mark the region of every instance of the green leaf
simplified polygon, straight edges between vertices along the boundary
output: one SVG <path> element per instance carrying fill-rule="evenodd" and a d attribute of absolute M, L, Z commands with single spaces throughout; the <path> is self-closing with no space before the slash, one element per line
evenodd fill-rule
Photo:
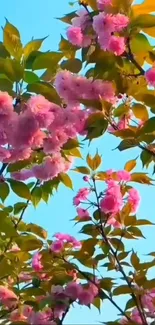
<path fill-rule="evenodd" d="M 71 179 L 68 174 L 62 173 L 60 173 L 59 176 L 59 178 L 63 184 L 67 187 L 71 189 L 73 189 L 73 184 Z"/>
<path fill-rule="evenodd" d="M 78 49 L 79 48 L 73 45 L 67 40 L 61 36 L 61 40 L 59 44 L 59 50 L 63 52 L 64 56 L 69 59 L 74 58 L 75 58 L 75 54 Z"/>
<path fill-rule="evenodd" d="M 66 150 L 68 150 L 79 147 L 79 143 L 78 140 L 74 139 L 70 139 L 63 145 L 63 149 Z"/>
<path fill-rule="evenodd" d="M 1 73 L 4 73 L 9 79 L 13 81 L 17 81 L 17 82 L 21 80 L 23 76 L 24 70 L 20 63 L 14 60 L 8 58 L 4 59 L 5 58 L 0 58 L 0 69 Z"/>
<path fill-rule="evenodd" d="M 42 196 L 42 191 L 40 187 L 35 187 L 31 194 L 31 200 L 35 208 L 36 206 L 37 208 L 37 206 L 41 200 Z"/>
<path fill-rule="evenodd" d="M 138 135 L 146 133 L 150 133 L 154 132 L 155 128 L 155 117 L 151 117 L 153 118 L 148 119 L 141 128 L 139 132 L 138 131 Z"/>
<path fill-rule="evenodd" d="M 132 106 L 132 110 L 136 118 L 141 119 L 139 120 L 144 121 L 148 120 L 149 116 L 146 106 L 145 106 L 141 104 L 133 104 Z"/>
<path fill-rule="evenodd" d="M 113 295 L 116 296 L 124 294 L 130 294 L 131 293 L 131 289 L 126 285 L 122 285 L 118 287 L 113 290 Z"/>
<path fill-rule="evenodd" d="M 135 270 L 138 270 L 139 269 L 139 265 L 140 261 L 136 253 L 133 252 L 131 256 L 131 260 L 130 258 L 131 263 Z"/>
<path fill-rule="evenodd" d="M 0 90 L 3 91 L 7 91 L 10 95 L 14 97 L 15 94 L 12 89 L 13 89 L 13 82 L 8 79 L 7 80 L 7 76 L 6 78 L 0 78 Z"/>
<path fill-rule="evenodd" d="M 90 172 L 89 168 L 83 166 L 79 166 L 77 167 L 74 169 L 72 169 L 76 172 L 81 173 L 87 175 L 91 174 L 90 173 Z"/>
<path fill-rule="evenodd" d="M 125 165 L 124 169 L 129 172 L 133 170 L 136 166 L 136 160 L 132 160 L 128 161 Z"/>
<path fill-rule="evenodd" d="M 30 223 L 26 225 L 26 227 L 25 231 L 33 233 L 38 236 L 44 239 L 47 239 L 47 231 L 40 226 L 32 223 Z"/>
<path fill-rule="evenodd" d="M 21 57 L 23 52 L 22 45 L 20 38 L 20 36 L 19 32 L 16 27 L 11 24 L 7 21 L 5 26 L 3 30 L 3 43 L 6 49 L 10 54 L 12 56 L 18 60 L 20 60 Z"/>
<path fill-rule="evenodd" d="M 140 158 L 142 162 L 144 168 L 146 166 L 147 168 L 152 160 L 152 154 L 148 152 L 145 150 L 144 149 L 141 153 Z"/>
<path fill-rule="evenodd" d="M 32 52 L 37 51 L 39 50 L 43 42 L 46 38 L 46 37 L 42 39 L 36 39 L 29 42 L 25 45 L 24 50 L 24 58 L 27 59 Z"/>
<path fill-rule="evenodd" d="M 93 159 L 88 153 L 87 158 L 87 160 L 86 158 L 88 166 L 94 171 L 98 169 L 102 162 L 101 156 L 97 155 L 99 154 L 97 152 L 96 154 Z"/>
<path fill-rule="evenodd" d="M 118 151 L 124 151 L 124 150 L 132 148 L 137 146 L 137 144 L 136 140 L 131 138 L 132 139 L 126 139 L 121 142 L 117 148 L 120 150 Z"/>
<path fill-rule="evenodd" d="M 60 18 L 56 18 L 58 19 L 65 23 L 70 24 L 72 24 L 72 19 L 76 17 L 77 17 L 76 11 L 74 11 Z"/>
<path fill-rule="evenodd" d="M 14 214 L 16 215 L 20 214 L 23 210 L 24 209 L 27 207 L 27 203 L 23 202 L 19 202 L 15 204 L 14 205 Z"/>
<path fill-rule="evenodd" d="M 152 48 L 147 38 L 144 34 L 139 33 L 139 34 L 133 36 L 133 38 L 131 38 L 130 47 L 131 45 L 131 51 L 134 53 L 139 53 L 139 54 L 143 53 L 147 51 L 151 51 Z"/>
<path fill-rule="evenodd" d="M 57 103 L 55 104 L 59 104 L 61 103 L 60 98 L 57 93 L 53 86 L 45 82 L 37 82 L 39 83 L 29 84 L 27 87 L 27 91 L 34 93 L 43 95 L 45 98 L 52 102 Z"/>
<path fill-rule="evenodd" d="M 13 164 L 9 164 L 9 166 L 7 168 L 7 172 L 13 173 L 14 172 L 19 171 L 24 168 L 28 166 L 29 164 L 30 166 L 30 159 L 26 159 L 28 160 L 23 160 L 15 163 Z"/>
<path fill-rule="evenodd" d="M 1 232 L 3 232 L 9 237 L 13 236 L 17 236 L 18 235 L 13 223 L 12 223 L 11 219 L 6 217 L 6 218 L 0 221 L 0 226 Z"/>
<path fill-rule="evenodd" d="M 28 235 L 24 236 L 20 236 L 20 237 L 16 239 L 16 242 L 21 250 L 24 251 L 32 251 L 37 249 L 41 249 L 43 244 L 43 242 L 34 236 L 32 235 Z"/>
<path fill-rule="evenodd" d="M 155 26 L 155 16 L 153 15 L 147 14 L 143 14 L 138 16 L 134 19 L 133 20 L 131 24 L 132 27 L 144 28 L 148 28 L 153 27 Z"/>
<path fill-rule="evenodd" d="M 23 78 L 25 82 L 29 84 L 38 82 L 40 80 L 38 76 L 33 72 L 31 71 L 26 71 L 25 69 L 24 74 L 24 78 Z"/>
<path fill-rule="evenodd" d="M 30 199 L 31 196 L 30 191 L 27 185 L 22 182 L 17 181 L 12 179 L 9 179 L 8 181 L 10 184 L 12 191 L 17 195 L 22 198 L 29 199 Z"/>
<path fill-rule="evenodd" d="M 3 203 L 8 196 L 9 194 L 9 187 L 7 183 L 3 182 L 1 183 L 0 184 L 0 197 L 2 201 Z"/>
<path fill-rule="evenodd" d="M 0 44 L 0 56 L 1 58 L 5 58 L 10 57 L 10 54 L 6 49 L 3 43 L 1 41 Z"/>
<path fill-rule="evenodd" d="M 36 58 L 33 63 L 33 70 L 37 70 L 51 68 L 51 66 L 55 65 L 59 64 L 58 63 L 62 58 L 64 56 L 63 53 L 55 52 L 46 52 L 48 53 L 44 53 L 36 57 Z"/>
<path fill-rule="evenodd" d="M 62 69 L 65 69 L 71 71 L 73 73 L 78 73 L 82 68 L 82 63 L 79 59 L 75 58 L 76 59 L 71 59 L 62 61 L 61 65 L 60 65 Z"/>

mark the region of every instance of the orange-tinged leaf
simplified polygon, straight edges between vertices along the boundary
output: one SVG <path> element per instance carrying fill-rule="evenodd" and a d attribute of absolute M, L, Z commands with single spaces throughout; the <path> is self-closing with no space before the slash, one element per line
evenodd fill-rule
<path fill-rule="evenodd" d="M 88 153 L 87 158 L 87 163 L 90 168 L 94 171 L 97 169 L 98 169 L 98 168 L 102 162 L 101 156 L 97 155 L 99 154 L 97 152 L 96 155 L 92 158 Z"/>
<path fill-rule="evenodd" d="M 148 120 L 149 116 L 146 106 L 145 106 L 141 104 L 135 104 L 132 106 L 132 110 L 136 118 L 140 119 L 140 120 L 144 121 Z"/>
<path fill-rule="evenodd" d="M 131 176 L 131 181 L 143 184 L 152 185 L 153 185 L 151 181 L 153 181 L 153 179 L 152 179 L 144 173 L 132 173 Z"/>
<path fill-rule="evenodd" d="M 132 266 L 137 270 L 139 266 L 140 261 L 136 253 L 133 252 L 131 256 L 131 260 L 130 258 Z"/>
<path fill-rule="evenodd" d="M 155 12 L 155 2 L 151 0 L 144 0 L 142 4 L 139 4 L 132 7 L 132 8 L 134 15 L 135 16 L 148 13 Z"/>
<path fill-rule="evenodd" d="M 128 161 L 125 165 L 124 169 L 129 172 L 133 170 L 136 166 L 136 160 L 132 160 Z"/>

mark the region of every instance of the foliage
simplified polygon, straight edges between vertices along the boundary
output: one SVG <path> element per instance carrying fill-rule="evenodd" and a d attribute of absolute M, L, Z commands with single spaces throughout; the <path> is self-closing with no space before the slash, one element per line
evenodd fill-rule
<path fill-rule="evenodd" d="M 41 46 L 45 39 L 34 39 L 23 46 L 19 30 L 7 20 L 3 30 L 3 40 L 0 44 L 0 158 L 1 165 L 0 176 L 0 311 L 1 324 L 24 325 L 30 324 L 61 325 L 74 302 L 90 307 L 94 305 L 100 312 L 103 300 L 107 300 L 118 310 L 118 319 L 103 324 L 155 324 L 155 280 L 149 278 L 149 270 L 155 266 L 155 252 L 150 252 L 144 263 L 134 248 L 133 240 L 145 240 L 141 227 L 153 225 L 150 220 L 138 218 L 137 213 L 140 203 L 140 195 L 135 186 L 154 186 L 154 177 L 145 172 L 137 171 L 137 162 L 141 162 L 142 167 L 149 168 L 155 173 L 155 91 L 155 70 L 154 66 L 155 56 L 154 48 L 149 41 L 149 36 L 155 37 L 155 5 L 152 0 L 145 0 L 142 4 L 134 5 L 132 0 L 90 0 L 78 2 L 83 9 L 82 13 L 74 11 L 59 19 L 68 24 L 67 38 L 61 37 L 58 51 L 41 52 Z M 25 212 L 32 204 L 36 209 L 41 201 L 48 202 L 62 184 L 73 191 L 74 185 L 68 173 L 70 169 L 82 175 L 85 186 L 74 196 L 73 203 L 76 208 L 76 217 L 72 220 L 79 225 L 83 240 L 79 241 L 71 235 L 58 233 L 54 235 L 55 239 L 49 239 L 47 231 L 37 224 L 27 223 L 24 219 Z M 93 158 L 89 153 L 86 162 L 77 167 L 75 158 L 82 158 L 80 149 L 87 141 L 91 142 L 100 136 L 101 142 L 104 134 L 118 138 L 117 151 L 131 150 L 131 160 L 125 163 L 124 170 L 102 170 L 102 157 L 97 151 Z M 127 295 L 125 308 L 119 305 L 117 297 Z M 13 193 L 15 202 L 10 205 L 6 202 Z M 138 156 L 133 156 L 131 148 L 137 148 Z M 145 71 L 146 64 L 150 64 L 151 68 Z M 128 241 L 130 249 L 125 248 Z"/>

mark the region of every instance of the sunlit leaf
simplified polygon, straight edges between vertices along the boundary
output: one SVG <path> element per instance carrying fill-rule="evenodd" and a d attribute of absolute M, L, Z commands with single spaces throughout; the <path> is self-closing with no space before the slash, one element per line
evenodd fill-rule
<path fill-rule="evenodd" d="M 46 38 L 46 37 L 42 39 L 36 39 L 31 41 L 26 44 L 23 50 L 24 52 L 24 58 L 27 59 L 30 54 L 35 51 L 38 51 L 40 48 L 43 42 Z"/>
<path fill-rule="evenodd" d="M 136 166 L 136 160 L 132 160 L 128 161 L 125 165 L 124 169 L 129 172 L 133 170 Z"/>
<path fill-rule="evenodd" d="M 79 173 L 86 174 L 84 175 L 89 175 L 90 173 L 90 171 L 87 167 L 83 166 L 79 166 L 75 168 L 74 167 L 74 171 L 78 172 Z"/>
<path fill-rule="evenodd" d="M 7 183 L 3 182 L 1 182 L 0 185 L 0 198 L 2 201 L 3 203 L 8 196 L 9 194 L 9 187 Z"/>
<path fill-rule="evenodd" d="M 78 73 L 82 68 L 82 62 L 78 59 L 74 58 L 76 59 L 70 59 L 62 61 L 60 66 L 61 66 L 62 69 L 65 69 L 71 71 L 73 73 Z"/>
<path fill-rule="evenodd" d="M 99 154 L 97 152 L 96 155 L 92 158 L 88 153 L 87 158 L 87 160 L 86 158 L 88 166 L 92 169 L 90 170 L 96 171 L 94 170 L 98 169 L 102 162 L 101 156 L 97 155 Z"/>
<path fill-rule="evenodd" d="M 33 63 L 33 70 L 38 70 L 42 69 L 49 68 L 54 65 L 57 65 L 60 60 L 62 59 L 63 55 L 63 53 L 55 52 L 46 52 L 48 53 L 39 54 L 41 55 L 37 56 Z"/>
<path fill-rule="evenodd" d="M 60 173 L 59 176 L 60 179 L 63 184 L 67 187 L 71 189 L 73 189 L 73 186 L 72 181 L 68 174 Z"/>
<path fill-rule="evenodd" d="M 18 60 L 20 60 L 20 59 L 22 55 L 23 50 L 22 48 L 22 44 L 20 39 L 20 35 L 18 29 L 7 21 L 6 20 L 6 24 L 4 28 L 3 29 L 3 42 L 6 49 L 10 54 L 12 56 Z"/>
<path fill-rule="evenodd" d="M 11 179 L 8 180 L 8 181 L 10 184 L 10 186 L 13 192 L 18 196 L 22 198 L 29 199 L 30 199 L 31 193 L 30 195 L 30 191 L 27 185 L 22 182 Z"/>

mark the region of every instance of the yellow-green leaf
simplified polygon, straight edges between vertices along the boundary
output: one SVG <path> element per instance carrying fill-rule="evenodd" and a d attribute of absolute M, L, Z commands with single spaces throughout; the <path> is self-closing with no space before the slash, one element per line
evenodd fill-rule
<path fill-rule="evenodd" d="M 47 69 L 48 68 L 52 67 L 53 65 L 57 65 L 60 60 L 62 59 L 63 55 L 63 53 L 55 52 L 47 52 L 49 53 L 45 53 L 38 55 L 40 56 L 37 56 L 33 63 L 33 70 Z"/>
<path fill-rule="evenodd" d="M 137 270 L 139 266 L 140 261 L 136 253 L 132 252 L 131 259 L 130 258 L 132 266 Z"/>
<path fill-rule="evenodd" d="M 42 196 L 42 191 L 40 187 L 35 187 L 31 194 L 31 202 L 33 203 L 34 207 L 38 207 L 37 206 L 41 200 Z"/>
<path fill-rule="evenodd" d="M 65 69 L 71 71 L 73 73 L 78 73 L 82 68 L 82 64 L 81 60 L 77 59 L 77 58 L 73 59 L 70 59 L 62 61 L 61 65 L 60 65 L 62 69 Z"/>
<path fill-rule="evenodd" d="M 135 104 L 132 106 L 132 110 L 136 118 L 141 119 L 139 120 L 144 121 L 148 120 L 149 116 L 148 111 L 146 107 L 147 106 L 145 106 L 141 104 Z"/>
<path fill-rule="evenodd" d="M 48 83 L 44 82 L 38 82 L 36 83 L 30 84 L 27 86 L 27 90 L 30 92 L 36 93 L 37 94 L 41 94 L 47 99 L 52 102 L 57 103 L 55 104 L 59 104 L 61 103 L 60 98 L 57 93 L 53 86 Z"/>
<path fill-rule="evenodd" d="M 136 160 L 132 160 L 128 161 L 125 165 L 124 169 L 129 172 L 133 170 L 136 166 Z"/>
<path fill-rule="evenodd" d="M 71 189 L 73 189 L 73 184 L 71 179 L 68 174 L 62 173 L 60 173 L 59 176 L 60 179 L 63 184 L 67 187 Z"/>
<path fill-rule="evenodd" d="M 43 42 L 46 38 L 46 37 L 42 39 L 36 39 L 29 42 L 25 45 L 24 50 L 24 58 L 27 59 L 27 58 L 32 52 L 37 51 L 39 50 Z"/>
<path fill-rule="evenodd" d="M 29 199 L 30 199 L 31 196 L 30 191 L 28 187 L 25 183 L 21 182 L 11 179 L 7 180 L 9 181 L 12 191 L 17 195 L 22 198 Z"/>
<path fill-rule="evenodd" d="M 25 231 L 33 233 L 38 236 L 44 239 L 48 238 L 47 237 L 47 231 L 40 226 L 32 223 L 30 223 L 26 225 L 26 227 Z"/>
<path fill-rule="evenodd" d="M 20 38 L 20 36 L 19 32 L 16 27 L 11 24 L 7 21 L 5 26 L 3 30 L 3 42 L 6 49 L 10 54 L 12 56 L 18 60 L 20 60 L 21 57 L 23 52 L 22 45 Z"/>
<path fill-rule="evenodd" d="M 90 172 L 89 168 L 83 166 L 79 166 L 75 168 L 74 171 L 80 173 L 87 175 L 91 174 L 90 173 Z"/>
<path fill-rule="evenodd" d="M 0 184 L 0 197 L 2 201 L 3 203 L 8 196 L 9 194 L 9 187 L 7 183 L 3 182 L 1 183 Z"/>

